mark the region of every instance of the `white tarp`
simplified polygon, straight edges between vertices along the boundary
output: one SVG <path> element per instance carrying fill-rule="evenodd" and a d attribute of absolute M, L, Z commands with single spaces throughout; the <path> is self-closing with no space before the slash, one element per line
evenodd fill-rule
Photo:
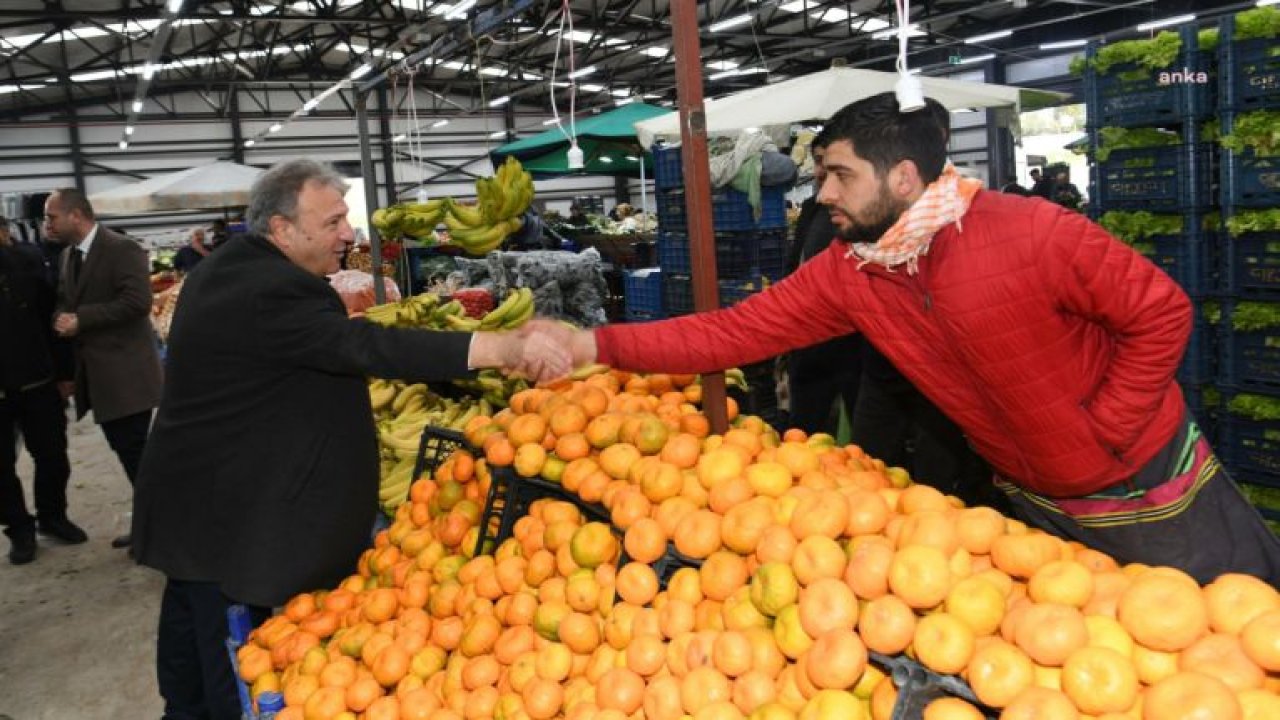
<path fill-rule="evenodd" d="M 250 187 L 264 170 L 229 162 L 220 161 L 155 177 L 91 195 L 89 199 L 97 214 L 128 214 L 163 211 L 200 210 L 242 207 L 248 204 Z"/>
<path fill-rule="evenodd" d="M 760 128 L 828 118 L 848 104 L 862 98 L 893 90 L 898 78 L 897 73 L 847 68 L 834 68 L 710 100 L 704 102 L 708 135 L 731 135 L 751 127 Z M 1046 104 L 1060 94 L 1008 86 L 920 76 L 925 96 L 936 100 L 949 109 Z M 636 123 L 635 127 L 641 143 L 647 148 L 658 138 L 677 143 L 680 138 L 680 113 L 672 113 Z"/>

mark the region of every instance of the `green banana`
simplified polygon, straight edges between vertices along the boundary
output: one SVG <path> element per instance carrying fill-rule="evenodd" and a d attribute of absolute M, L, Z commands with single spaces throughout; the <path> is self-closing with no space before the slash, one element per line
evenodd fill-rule
<path fill-rule="evenodd" d="M 477 227 L 485 224 L 483 215 L 480 206 L 472 206 L 459 203 L 452 203 L 450 206 L 450 214 L 466 227 Z"/>
<path fill-rule="evenodd" d="M 520 289 L 512 289 L 501 303 L 482 318 L 479 326 L 483 329 L 495 329 L 501 326 L 508 313 L 520 303 L 521 299 Z"/>
<path fill-rule="evenodd" d="M 465 316 L 457 315 L 447 315 L 444 319 L 448 329 L 460 331 L 474 331 L 480 329 L 481 325 L 480 321 Z"/>
<path fill-rule="evenodd" d="M 500 326 L 504 329 L 514 329 L 520 327 L 532 317 L 535 312 L 533 291 L 529 288 L 519 288 L 519 298 L 515 306 L 505 314 Z"/>

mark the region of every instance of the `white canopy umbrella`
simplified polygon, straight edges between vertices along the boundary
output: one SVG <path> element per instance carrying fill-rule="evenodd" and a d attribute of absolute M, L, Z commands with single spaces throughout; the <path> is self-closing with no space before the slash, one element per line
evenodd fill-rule
<path fill-rule="evenodd" d="M 731 135 L 752 127 L 759 128 L 828 118 L 843 107 L 856 100 L 893 90 L 898 78 L 898 73 L 839 67 L 707 100 L 705 105 L 708 135 Z M 949 109 L 1050 104 L 1065 96 L 1056 93 L 1007 86 L 920 76 L 925 96 L 936 100 Z M 640 142 L 647 148 L 660 138 L 674 143 L 680 139 L 679 112 L 635 123 Z"/>
<path fill-rule="evenodd" d="M 97 214 L 130 214 L 163 211 L 175 211 L 240 207 L 248 205 L 251 185 L 264 170 L 229 162 L 219 161 L 213 163 L 155 177 L 91 195 L 89 199 Z"/>

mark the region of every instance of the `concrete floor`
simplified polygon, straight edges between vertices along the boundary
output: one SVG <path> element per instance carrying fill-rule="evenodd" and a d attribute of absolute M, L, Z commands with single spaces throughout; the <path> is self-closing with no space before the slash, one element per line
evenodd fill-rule
<path fill-rule="evenodd" d="M 89 418 L 68 427 L 72 475 L 68 492 L 70 517 L 88 532 L 89 542 L 67 547 L 41 539 L 35 563 L 14 567 L 7 562 L 8 539 L 0 535 L 0 720 L 139 720 L 159 718 L 163 710 L 156 686 L 154 662 L 156 627 L 163 577 L 157 572 L 135 565 L 123 551 L 110 548 L 110 540 L 128 530 L 132 495 L 124 474 L 97 426 Z M 23 452 L 18 467 L 31 509 L 31 461 Z"/>

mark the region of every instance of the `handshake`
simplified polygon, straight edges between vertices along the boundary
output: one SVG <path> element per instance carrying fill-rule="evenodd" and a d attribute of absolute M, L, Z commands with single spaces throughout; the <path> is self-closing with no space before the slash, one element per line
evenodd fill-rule
<path fill-rule="evenodd" d="M 477 332 L 473 337 L 468 361 L 471 368 L 494 367 L 509 375 L 517 375 L 538 382 L 553 380 L 568 375 L 574 368 L 593 363 L 597 355 L 594 334 L 591 330 L 579 330 L 564 323 L 546 318 L 535 317 L 516 330 L 507 332 Z"/>

